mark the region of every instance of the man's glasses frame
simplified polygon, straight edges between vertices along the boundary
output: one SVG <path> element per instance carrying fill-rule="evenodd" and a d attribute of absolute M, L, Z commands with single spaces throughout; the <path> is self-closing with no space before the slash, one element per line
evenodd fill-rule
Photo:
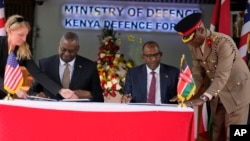
<path fill-rule="evenodd" d="M 145 57 L 150 59 L 153 58 L 158 58 L 162 56 L 162 52 L 157 52 L 159 53 L 151 54 L 144 54 L 143 52 L 143 56 L 145 56 Z"/>

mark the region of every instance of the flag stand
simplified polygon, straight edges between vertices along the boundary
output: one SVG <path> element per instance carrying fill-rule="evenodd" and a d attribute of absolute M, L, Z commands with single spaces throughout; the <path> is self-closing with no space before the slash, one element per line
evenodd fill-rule
<path fill-rule="evenodd" d="M 10 94 L 9 92 L 6 97 L 5 96 L 4 100 L 9 101 L 13 101 L 14 100 Z"/>
<path fill-rule="evenodd" d="M 182 102 L 178 104 L 178 107 L 182 108 L 186 108 L 187 107 L 185 103 L 182 101 Z"/>
<path fill-rule="evenodd" d="M 185 98 L 178 97 L 179 101 L 182 101 L 178 103 L 178 107 L 181 108 L 186 108 L 188 106 L 183 102 L 187 99 Z"/>
<path fill-rule="evenodd" d="M 180 61 L 180 71 L 178 84 L 177 89 L 177 97 L 180 102 L 178 106 L 178 107 L 182 108 L 186 108 L 188 106 L 185 103 L 185 101 L 190 99 L 193 95 L 196 89 L 196 84 L 195 86 L 194 80 L 192 76 L 192 73 L 186 61 L 185 60 L 185 55 L 183 54 Z"/>

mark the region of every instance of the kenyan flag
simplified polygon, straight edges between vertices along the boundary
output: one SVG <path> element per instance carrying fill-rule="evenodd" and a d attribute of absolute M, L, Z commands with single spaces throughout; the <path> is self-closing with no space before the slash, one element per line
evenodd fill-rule
<path fill-rule="evenodd" d="M 183 54 L 182 56 L 180 66 L 180 72 L 178 84 L 177 89 L 178 94 L 178 98 L 183 102 L 183 101 L 188 100 L 191 98 L 195 91 L 196 87 L 191 71 L 188 65 L 185 60 L 185 56 Z"/>

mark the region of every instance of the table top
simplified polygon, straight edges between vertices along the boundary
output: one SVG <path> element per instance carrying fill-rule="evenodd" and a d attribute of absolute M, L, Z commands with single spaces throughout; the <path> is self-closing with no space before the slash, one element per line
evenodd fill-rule
<path fill-rule="evenodd" d="M 32 108 L 46 109 L 59 110 L 81 111 L 87 111 L 106 112 L 104 111 L 111 112 L 127 112 L 148 111 L 164 111 L 183 112 L 194 112 L 192 108 L 189 107 L 185 108 L 181 108 L 176 104 L 169 104 L 153 105 L 145 103 L 131 103 L 127 104 L 117 103 L 107 103 L 87 102 L 73 102 L 53 101 L 36 101 L 30 100 L 16 99 L 12 101 L 0 100 L 0 105 L 5 105 L 16 106 Z"/>

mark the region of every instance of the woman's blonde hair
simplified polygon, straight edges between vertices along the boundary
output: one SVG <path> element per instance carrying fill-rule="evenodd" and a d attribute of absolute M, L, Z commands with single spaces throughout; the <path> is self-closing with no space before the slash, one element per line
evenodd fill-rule
<path fill-rule="evenodd" d="M 7 32 L 7 35 L 9 30 L 9 29 L 14 30 L 12 31 L 18 30 L 23 27 L 24 27 L 28 28 L 29 32 L 31 30 L 31 26 L 30 26 L 29 22 L 26 21 L 23 16 L 19 15 L 13 15 L 11 16 L 7 19 L 7 20 L 5 24 L 5 28 Z M 31 59 L 32 54 L 31 53 L 29 45 L 27 42 L 25 42 L 21 45 L 20 45 L 17 51 L 17 57 L 19 60 L 24 59 Z"/>

